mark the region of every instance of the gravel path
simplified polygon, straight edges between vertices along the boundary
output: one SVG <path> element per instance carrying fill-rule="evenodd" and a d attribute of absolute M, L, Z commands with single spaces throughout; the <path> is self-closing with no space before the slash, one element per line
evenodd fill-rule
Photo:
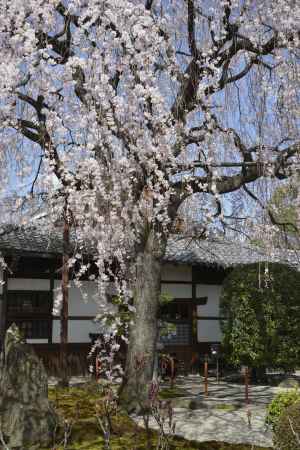
<path fill-rule="evenodd" d="M 250 386 L 250 403 L 248 407 L 244 404 L 244 385 L 223 382 L 217 383 L 213 380 L 209 380 L 209 395 L 205 398 L 203 380 L 200 376 L 189 376 L 178 380 L 176 386 L 185 391 L 186 396 L 173 400 L 174 409 L 175 433 L 187 439 L 201 442 L 210 441 L 218 441 L 232 443 L 241 443 L 266 447 L 272 447 L 272 432 L 265 425 L 266 406 L 281 388 L 266 386 Z M 157 429 L 155 422 L 151 419 L 150 426 Z M 136 421 L 142 425 L 142 419 L 135 417 Z M 189 408 L 191 401 L 193 409 Z"/>

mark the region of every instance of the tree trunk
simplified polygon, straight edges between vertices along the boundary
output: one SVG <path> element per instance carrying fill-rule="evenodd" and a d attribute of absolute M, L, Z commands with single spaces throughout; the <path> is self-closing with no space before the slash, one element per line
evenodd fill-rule
<path fill-rule="evenodd" d="M 148 390 L 152 380 L 155 358 L 157 335 L 157 320 L 160 292 L 162 257 L 165 251 L 166 243 L 156 238 L 154 233 L 151 232 L 142 251 L 137 255 L 137 274 L 134 297 L 135 315 L 134 323 L 131 327 L 129 343 L 127 355 L 124 380 L 119 393 L 120 404 L 125 407 L 128 412 L 141 411 L 146 407 L 146 402 L 148 395 Z"/>

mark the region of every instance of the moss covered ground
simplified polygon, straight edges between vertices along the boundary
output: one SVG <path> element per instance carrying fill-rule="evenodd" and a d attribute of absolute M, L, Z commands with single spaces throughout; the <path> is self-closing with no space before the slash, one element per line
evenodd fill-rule
<path fill-rule="evenodd" d="M 49 391 L 49 397 L 61 418 L 70 424 L 71 433 L 66 448 L 68 450 L 94 450 L 105 449 L 104 437 L 96 418 L 96 411 L 99 410 L 99 390 L 96 384 L 91 383 L 81 387 L 74 387 L 66 389 L 61 389 L 51 388 Z M 147 441 L 147 435 L 145 430 L 139 427 L 124 413 L 117 411 L 112 420 L 111 450 L 148 450 Z M 173 438 L 172 443 L 171 450 L 179 449 L 192 450 L 196 449 L 205 450 L 268 450 L 261 447 L 256 447 L 245 445 L 234 445 L 217 442 L 197 443 L 178 438 Z M 157 440 L 157 433 L 151 430 L 150 437 L 153 450 L 156 448 Z M 50 450 L 63 450 L 63 445 L 58 444 Z"/>
<path fill-rule="evenodd" d="M 190 395 L 188 391 L 179 387 L 175 386 L 174 387 L 170 387 L 161 389 L 159 395 L 161 399 L 167 399 L 178 398 Z"/>

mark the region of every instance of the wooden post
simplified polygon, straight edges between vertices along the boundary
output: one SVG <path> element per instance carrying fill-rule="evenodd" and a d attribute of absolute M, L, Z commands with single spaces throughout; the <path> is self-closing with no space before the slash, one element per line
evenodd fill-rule
<path fill-rule="evenodd" d="M 171 388 L 175 387 L 174 386 L 175 372 L 175 362 L 173 357 L 170 357 L 170 367 L 171 383 Z"/>
<path fill-rule="evenodd" d="M 53 261 L 51 262 L 50 277 L 50 292 L 51 298 L 50 302 L 51 314 L 50 329 L 49 340 L 49 344 L 52 344 L 53 338 L 53 315 L 54 295 L 54 288 L 55 268 L 55 262 Z"/>
<path fill-rule="evenodd" d="M 206 353 L 204 363 L 204 392 L 205 396 L 208 396 L 208 356 Z"/>
<path fill-rule="evenodd" d="M 252 425 L 251 420 L 252 416 L 251 411 L 249 407 L 250 400 L 249 397 L 249 380 L 250 378 L 249 369 L 247 365 L 245 368 L 245 395 L 246 411 L 248 423 L 248 428 L 250 428 L 251 430 Z"/>
<path fill-rule="evenodd" d="M 245 400 L 247 407 L 249 404 L 249 369 L 247 365 L 245 368 L 244 376 L 245 378 Z"/>
<path fill-rule="evenodd" d="M 60 337 L 60 358 L 61 380 L 61 384 L 64 386 L 68 386 L 68 372 L 67 356 L 68 350 L 68 311 L 69 289 L 69 247 L 70 235 L 69 214 L 66 200 L 64 211 L 63 241 L 62 271 L 62 281 L 61 285 L 62 293 L 62 305 L 60 319 L 61 324 Z"/>
<path fill-rule="evenodd" d="M 3 269 L 3 280 L 2 280 L 4 283 L 2 289 L 2 294 L 1 305 L 0 326 L 0 352 L 4 346 L 4 342 L 7 323 L 7 291 L 8 275 L 7 270 Z"/>

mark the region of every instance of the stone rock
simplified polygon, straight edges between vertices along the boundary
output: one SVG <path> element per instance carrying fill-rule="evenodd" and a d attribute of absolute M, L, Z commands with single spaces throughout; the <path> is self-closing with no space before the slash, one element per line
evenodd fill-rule
<path fill-rule="evenodd" d="M 189 409 L 190 407 L 190 403 L 192 402 L 191 398 L 176 398 L 171 400 L 172 404 L 173 407 L 180 408 L 184 408 Z"/>
<path fill-rule="evenodd" d="M 35 353 L 30 345 L 26 344 L 16 325 L 14 323 L 6 332 L 4 347 L 4 351 L 1 355 L 0 360 L 0 430 L 9 449 L 40 448 L 52 446 L 55 432 L 58 425 L 58 417 L 52 407 L 48 400 L 48 389 L 47 376 L 42 363 Z"/>

